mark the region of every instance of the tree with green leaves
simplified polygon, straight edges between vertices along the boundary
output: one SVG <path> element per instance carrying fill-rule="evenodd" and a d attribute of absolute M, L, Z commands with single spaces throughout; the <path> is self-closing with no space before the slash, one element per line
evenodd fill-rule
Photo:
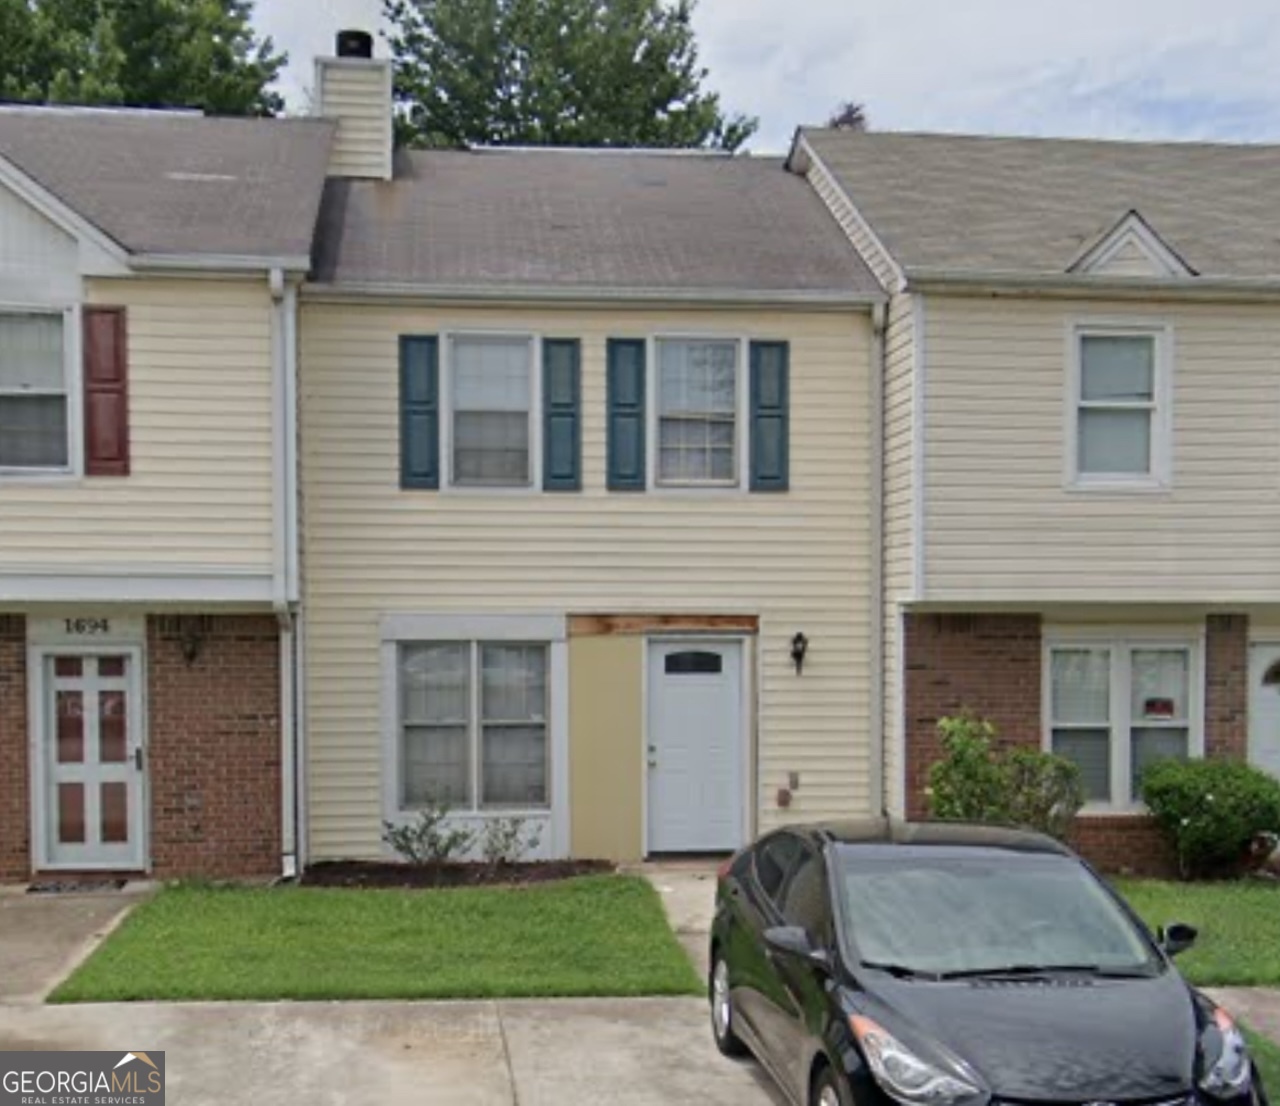
<path fill-rule="evenodd" d="M 738 149 L 757 129 L 757 119 L 723 113 L 718 95 L 703 88 L 709 72 L 699 64 L 692 18 L 695 0 L 383 0 L 391 29 L 388 39 L 396 62 L 397 124 L 401 140 L 414 146 L 541 145 Z"/>
<path fill-rule="evenodd" d="M 271 38 L 258 38 L 252 27 L 253 0 L 0 0 L 0 98 L 18 102 L 199 108 L 212 114 L 271 115 L 283 110 L 283 99 L 271 88 L 288 58 L 276 53 Z"/>

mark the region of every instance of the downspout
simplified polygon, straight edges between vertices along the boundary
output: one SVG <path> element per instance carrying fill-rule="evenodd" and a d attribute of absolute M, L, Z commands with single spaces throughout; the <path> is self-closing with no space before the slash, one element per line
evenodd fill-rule
<path fill-rule="evenodd" d="M 880 813 L 887 817 L 890 805 L 885 776 L 885 705 L 884 701 L 885 629 L 885 595 L 884 591 L 885 557 L 884 541 L 885 537 L 885 424 L 884 395 L 887 370 L 887 342 L 888 306 L 880 303 L 872 306 L 872 366 L 870 386 L 871 436 L 871 545 L 870 584 L 872 623 L 870 639 L 871 674 L 870 689 L 870 724 L 871 740 L 869 772 L 872 783 L 871 797 L 874 810 L 878 806 Z"/>
<path fill-rule="evenodd" d="M 294 722 L 294 638 L 293 611 L 290 599 L 290 558 L 289 522 L 292 485 L 289 472 L 291 455 L 290 434 L 294 421 L 289 414 L 292 372 L 290 358 L 290 310 L 296 306 L 283 270 L 275 267 L 269 276 L 272 311 L 272 605 L 279 627 L 281 808 L 281 875 L 287 878 L 297 875 L 296 850 L 296 768 Z"/>

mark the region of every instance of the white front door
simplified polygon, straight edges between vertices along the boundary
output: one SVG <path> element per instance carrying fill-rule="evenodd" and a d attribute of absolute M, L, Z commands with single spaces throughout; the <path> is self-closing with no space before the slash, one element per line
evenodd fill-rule
<path fill-rule="evenodd" d="M 1250 650 L 1249 756 L 1251 763 L 1280 777 L 1280 644 L 1253 644 Z"/>
<path fill-rule="evenodd" d="M 43 779 L 35 815 L 43 821 L 36 839 L 44 845 L 37 865 L 56 868 L 140 870 L 144 865 L 143 836 L 143 766 L 139 668 L 141 659 L 137 650 L 111 649 L 98 653 L 48 651 L 38 654 L 42 706 L 39 726 Z"/>
<path fill-rule="evenodd" d="M 647 848 L 650 853 L 731 851 L 745 841 L 744 808 L 746 739 L 743 712 L 743 643 L 688 641 L 649 644 L 647 763 L 648 769 Z"/>

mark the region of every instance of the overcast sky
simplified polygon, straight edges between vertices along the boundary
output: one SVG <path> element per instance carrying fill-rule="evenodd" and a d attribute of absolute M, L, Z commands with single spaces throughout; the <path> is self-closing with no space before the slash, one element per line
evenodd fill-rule
<path fill-rule="evenodd" d="M 1280 3 L 1273 0 L 826 0 L 701 0 L 695 17 L 702 59 L 711 71 L 709 87 L 721 92 L 725 108 L 758 116 L 762 126 L 754 150 L 784 150 L 796 123 L 821 123 L 840 99 L 862 100 L 876 129 L 1280 141 Z M 368 27 L 380 23 L 381 0 L 257 0 L 258 22 L 293 58 L 285 93 L 296 109 L 312 79 L 311 59 L 328 50 L 339 26 Z"/>

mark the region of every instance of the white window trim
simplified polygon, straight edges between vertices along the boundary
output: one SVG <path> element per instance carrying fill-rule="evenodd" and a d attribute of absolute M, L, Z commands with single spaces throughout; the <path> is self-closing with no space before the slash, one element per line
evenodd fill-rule
<path fill-rule="evenodd" d="M 1172 485 L 1173 387 L 1175 352 L 1173 326 L 1165 320 L 1105 317 L 1072 319 L 1067 326 L 1067 366 L 1064 411 L 1064 485 L 1069 491 L 1090 492 L 1158 493 L 1169 491 Z M 1150 472 L 1146 474 L 1093 474 L 1079 472 L 1079 442 L 1078 433 L 1082 372 L 1082 339 L 1091 336 L 1146 337 L 1154 340 L 1154 409 L 1152 415 Z"/>
<path fill-rule="evenodd" d="M 438 385 L 440 409 L 440 491 L 445 494 L 494 497 L 527 496 L 543 492 L 543 419 L 542 415 L 543 335 L 523 329 L 453 329 L 440 331 L 440 347 Z M 454 483 L 452 378 L 453 374 L 452 356 L 454 340 L 469 338 L 518 339 L 528 341 L 531 348 L 530 413 L 530 483 L 526 486 L 491 486 Z"/>
<path fill-rule="evenodd" d="M 383 820 L 399 826 L 413 822 L 417 812 L 400 807 L 400 790 L 398 653 L 400 645 L 421 642 L 506 642 L 546 646 L 548 651 L 548 806 L 535 809 L 459 809 L 450 820 L 477 829 L 496 818 L 523 818 L 544 828 L 537 856 L 560 858 L 570 855 L 569 738 L 569 683 L 567 617 L 541 614 L 506 615 L 441 613 L 394 614 L 383 617 L 380 625 L 382 749 L 382 794 Z"/>
<path fill-rule="evenodd" d="M 1190 759 L 1203 759 L 1206 750 L 1205 731 L 1206 670 L 1205 665 L 1205 628 L 1174 627 L 1075 628 L 1045 631 L 1041 657 L 1042 691 L 1041 749 L 1053 753 L 1052 654 L 1057 650 L 1110 648 L 1110 711 L 1111 802 L 1088 801 L 1081 812 L 1085 815 L 1147 815 L 1145 804 L 1131 800 L 1132 780 L 1129 733 L 1134 725 L 1131 715 L 1131 664 L 1127 657 L 1135 650 L 1183 648 L 1189 651 L 1188 750 Z"/>
<path fill-rule="evenodd" d="M 646 491 L 662 495 L 704 497 L 746 495 L 750 489 L 750 439 L 749 416 L 750 338 L 737 333 L 681 332 L 655 332 L 646 338 L 646 363 L 649 367 L 645 379 L 646 439 Z M 658 396 L 660 368 L 658 358 L 658 346 L 661 341 L 734 341 L 738 349 L 735 419 L 735 483 L 709 482 L 665 483 L 659 480 L 659 422 Z"/>
<path fill-rule="evenodd" d="M 81 309 L 79 305 L 53 305 L 46 303 L 5 303 L 0 303 L 0 314 L 31 314 L 62 315 L 64 327 L 64 376 L 67 398 L 68 462 L 64 467 L 43 469 L 0 466 L 0 484 L 41 484 L 74 482 L 82 478 L 84 471 L 84 430 Z"/>

